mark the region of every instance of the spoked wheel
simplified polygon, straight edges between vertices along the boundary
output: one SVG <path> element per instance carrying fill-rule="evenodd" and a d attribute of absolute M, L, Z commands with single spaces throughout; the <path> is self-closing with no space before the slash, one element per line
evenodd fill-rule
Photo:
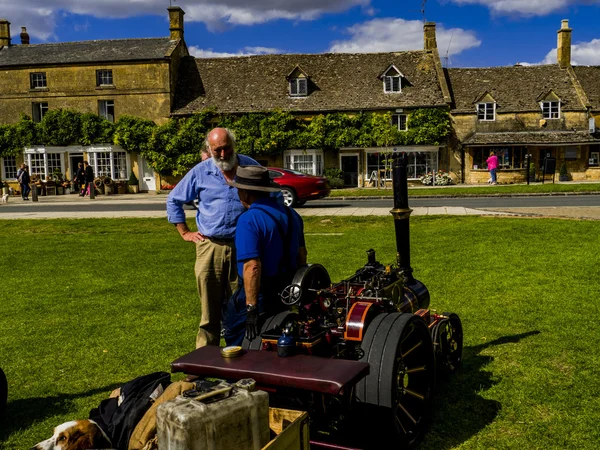
<path fill-rule="evenodd" d="M 456 371 L 460 365 L 462 359 L 463 337 L 462 323 L 458 315 L 454 313 L 443 313 L 444 318 L 439 321 L 431 330 L 432 339 L 435 348 L 436 362 L 437 369 L 444 375 L 448 375 Z"/>
<path fill-rule="evenodd" d="M 2 369 L 0 367 L 0 417 L 4 414 L 7 403 L 8 391 L 8 385 L 6 377 Z"/>
<path fill-rule="evenodd" d="M 281 192 L 283 196 L 284 204 L 289 207 L 290 207 L 294 206 L 297 200 L 297 196 L 293 189 L 288 187 L 281 187 Z"/>
<path fill-rule="evenodd" d="M 407 448 L 417 444 L 425 431 L 430 414 L 431 404 L 435 386 L 435 363 L 433 347 L 429 331 L 425 323 L 421 318 L 408 313 L 393 313 L 377 315 L 369 325 L 361 346 L 364 353 L 360 361 L 370 363 L 370 374 L 356 385 L 356 397 L 361 406 L 369 410 L 367 415 L 374 419 L 373 425 L 378 429 L 374 434 L 381 437 L 388 444 L 386 448 Z M 390 447 L 388 442 L 393 442 L 394 446 Z"/>
<path fill-rule="evenodd" d="M 267 317 L 262 326 L 260 334 L 281 325 L 285 322 L 287 318 L 295 314 L 290 311 L 284 311 L 275 315 Z M 260 335 L 252 341 L 247 340 L 245 336 L 242 344 L 242 348 L 249 350 L 262 350 L 262 340 Z"/>
<path fill-rule="evenodd" d="M 300 287 L 302 297 L 300 302 L 305 304 L 313 300 L 318 290 L 326 288 L 331 285 L 330 277 L 326 269 L 321 264 L 310 264 L 301 267 L 297 270 L 292 280 L 291 284 Z"/>

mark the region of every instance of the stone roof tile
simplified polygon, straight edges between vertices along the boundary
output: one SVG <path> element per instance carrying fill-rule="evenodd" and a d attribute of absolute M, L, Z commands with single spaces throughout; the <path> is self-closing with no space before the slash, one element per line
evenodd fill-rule
<path fill-rule="evenodd" d="M 297 112 L 307 112 L 350 111 L 446 105 L 439 86 L 432 54 L 421 51 L 405 51 L 407 52 L 359 54 L 286 54 L 223 58 L 188 58 L 184 60 L 176 94 L 174 115 L 186 115 L 198 112 L 213 106 L 218 112 L 239 113 L 265 111 L 275 109 Z M 378 76 L 393 63 L 404 75 L 407 83 L 399 94 L 384 94 L 382 81 Z M 309 95 L 305 97 L 289 97 L 286 77 L 298 66 L 309 76 Z"/>
<path fill-rule="evenodd" d="M 594 111 L 600 111 L 600 66 L 573 66 L 575 73 L 591 104 Z"/>
<path fill-rule="evenodd" d="M 467 139 L 463 141 L 463 145 L 469 146 L 488 145 L 554 145 L 571 144 L 600 143 L 600 139 L 596 139 L 589 133 L 585 131 L 548 131 L 544 132 L 505 132 L 483 133 L 475 133 Z"/>

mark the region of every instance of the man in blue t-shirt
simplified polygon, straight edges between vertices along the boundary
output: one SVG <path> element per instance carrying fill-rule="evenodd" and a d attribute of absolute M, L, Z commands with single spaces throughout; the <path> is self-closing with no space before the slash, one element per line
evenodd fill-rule
<path fill-rule="evenodd" d="M 238 286 L 226 306 L 224 318 L 225 338 L 227 345 L 240 345 L 245 335 L 250 342 L 259 335 L 259 314 L 272 315 L 284 309 L 279 295 L 285 286 L 289 285 L 298 267 L 305 264 L 307 254 L 304 239 L 302 218 L 294 210 L 278 203 L 277 199 L 270 196 L 271 192 L 279 191 L 280 187 L 271 181 L 267 169 L 260 166 L 238 167 L 234 182 L 227 182 L 232 186 L 237 187 L 240 200 L 243 206 L 249 209 L 238 219 L 235 238 L 237 256 Z"/>

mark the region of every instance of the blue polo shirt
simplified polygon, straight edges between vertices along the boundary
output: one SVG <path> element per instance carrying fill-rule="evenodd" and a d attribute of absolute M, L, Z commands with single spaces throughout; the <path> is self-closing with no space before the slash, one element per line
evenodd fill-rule
<path fill-rule="evenodd" d="M 186 219 L 183 205 L 198 199 L 198 210 L 196 216 L 196 222 L 199 233 L 209 237 L 224 239 L 232 239 L 235 234 L 237 220 L 245 210 L 239 199 L 237 189 L 228 185 L 221 171 L 216 165 L 211 157 L 193 167 L 176 186 L 167 197 L 167 215 L 169 223 L 185 223 Z M 238 164 L 242 166 L 259 164 L 255 160 L 247 156 L 238 154 Z"/>
<path fill-rule="evenodd" d="M 283 238 L 276 223 L 271 216 L 281 223 L 283 233 L 288 233 L 288 217 L 285 210 L 285 206 L 279 204 L 275 198 L 270 197 L 259 199 L 253 203 L 247 211 L 238 220 L 235 242 L 237 255 L 239 277 L 243 277 L 243 266 L 245 261 L 254 258 L 260 258 L 262 267 L 262 277 L 272 277 L 281 273 L 283 252 Z M 290 208 L 290 216 L 293 220 L 289 254 L 290 264 L 285 265 L 294 269 L 297 267 L 298 249 L 305 246 L 303 230 L 303 222 L 297 212 Z M 266 210 L 272 216 L 266 214 Z"/>

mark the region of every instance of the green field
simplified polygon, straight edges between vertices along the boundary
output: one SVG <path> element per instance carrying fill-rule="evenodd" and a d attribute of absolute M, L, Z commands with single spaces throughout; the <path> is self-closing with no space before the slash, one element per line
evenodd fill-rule
<path fill-rule="evenodd" d="M 600 449 L 600 336 L 597 322 L 600 294 L 598 245 L 600 222 L 494 217 L 432 216 L 411 218 L 412 265 L 415 276 L 430 289 L 432 310 L 457 312 L 463 321 L 465 340 L 463 368 L 448 381 L 438 385 L 433 421 L 422 449 Z M 169 362 L 194 348 L 199 309 L 193 274 L 194 247 L 182 240 L 171 226 L 163 219 L 0 221 L 0 302 L 0 364 L 10 381 L 7 416 L 0 424 L 0 449 L 26 449 L 50 435 L 53 426 L 70 419 L 85 418 L 114 388 L 139 375 L 169 368 Z M 392 217 L 355 217 L 305 218 L 309 262 L 324 264 L 335 282 L 348 276 L 366 263 L 366 250 L 374 248 L 379 262 L 390 263 L 396 259 Z"/>

